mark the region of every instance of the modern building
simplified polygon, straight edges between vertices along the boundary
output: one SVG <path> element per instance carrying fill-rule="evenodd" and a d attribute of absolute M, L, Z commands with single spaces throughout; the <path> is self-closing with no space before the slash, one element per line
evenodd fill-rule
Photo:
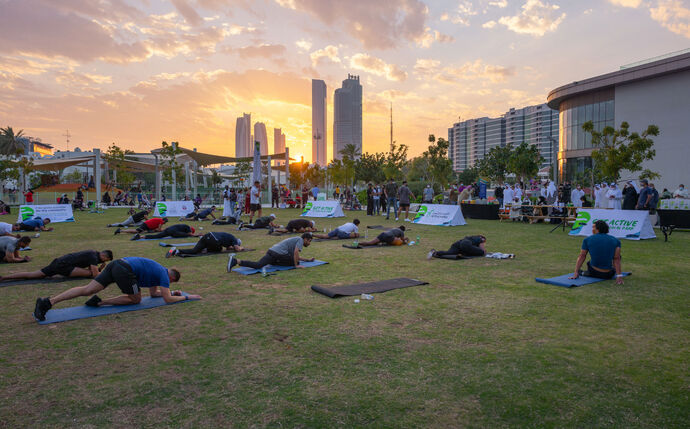
<path fill-rule="evenodd" d="M 596 129 L 601 130 L 606 126 L 620 127 L 622 121 L 630 124 L 630 131 L 643 132 L 651 123 L 660 127 L 660 136 L 653 137 L 656 156 L 652 161 L 645 161 L 643 168 L 661 173 L 661 179 L 655 181 L 659 191 L 664 187 L 675 189 L 678 184 L 690 182 L 687 166 L 687 161 L 690 155 L 688 118 L 690 118 L 690 49 L 681 53 L 676 53 L 622 67 L 617 71 L 564 85 L 551 91 L 548 96 L 548 106 L 559 111 L 559 131 L 561 146 L 558 154 L 559 176 L 560 181 L 568 180 L 592 166 L 591 154 L 593 149 L 590 135 L 582 130 L 582 124 L 592 120 Z M 623 180 L 636 179 L 639 173 L 623 172 Z"/>
<path fill-rule="evenodd" d="M 285 152 L 286 144 L 285 139 L 285 135 L 280 128 L 274 128 L 274 149 L 273 154 L 280 154 Z M 282 161 L 275 161 L 275 165 L 281 165 L 285 163 Z"/>
<path fill-rule="evenodd" d="M 359 77 L 348 74 L 348 78 L 342 82 L 342 87 L 335 90 L 334 101 L 334 106 L 333 155 L 334 159 L 341 159 L 340 151 L 344 149 L 346 145 L 353 144 L 362 153 L 362 88 Z"/>
<path fill-rule="evenodd" d="M 312 79 L 312 162 L 325 167 L 328 163 L 327 158 L 327 88 L 326 83 L 322 80 Z"/>
<path fill-rule="evenodd" d="M 261 122 L 254 123 L 254 133 L 252 142 L 260 142 L 260 155 L 268 155 L 268 141 L 266 128 L 265 124 Z M 252 153 L 253 156 L 253 150 Z"/>
<path fill-rule="evenodd" d="M 42 142 L 41 138 L 36 138 L 28 136 L 23 136 L 16 139 L 23 144 L 24 148 L 24 154 L 29 156 L 33 158 L 41 158 L 47 156 L 51 156 L 53 153 L 53 146 L 49 144 Z"/>
<path fill-rule="evenodd" d="M 248 157 L 252 156 L 252 152 L 251 123 L 251 114 L 244 113 L 242 117 L 238 117 L 236 122 L 235 151 L 235 157 Z"/>
<path fill-rule="evenodd" d="M 453 170 L 459 172 L 476 165 L 492 148 L 505 146 L 509 144 L 516 146 L 524 142 L 537 145 L 544 160 L 543 166 L 550 165 L 558 148 L 558 114 L 545 104 L 517 109 L 512 108 L 502 116 L 497 118 L 491 118 L 485 117 L 458 122 L 448 129 L 449 151 L 449 157 L 453 163 Z"/>

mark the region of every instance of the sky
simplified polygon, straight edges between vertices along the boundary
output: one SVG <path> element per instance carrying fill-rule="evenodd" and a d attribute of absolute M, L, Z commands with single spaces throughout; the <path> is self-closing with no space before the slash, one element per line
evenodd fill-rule
<path fill-rule="evenodd" d="M 67 149 L 66 130 L 71 134 L 69 149 L 107 148 L 111 144 L 143 153 L 158 147 L 164 139 L 202 152 L 234 156 L 235 119 L 245 113 L 266 124 L 272 150 L 274 127 L 283 129 L 292 157 L 311 159 L 311 79 L 324 79 L 328 89 L 328 158 L 332 158 L 333 92 L 349 74 L 359 75 L 363 88 L 363 152 L 388 151 L 390 127 L 389 107 L 392 102 L 395 142 L 408 145 L 412 157 L 426 150 L 429 133 L 447 138 L 447 129 L 460 119 L 498 116 L 511 109 L 545 102 L 549 91 L 571 82 L 618 70 L 621 66 L 690 47 L 690 0 L 166 0 L 0 0 L 0 124 L 39 138 L 61 150 Z"/>

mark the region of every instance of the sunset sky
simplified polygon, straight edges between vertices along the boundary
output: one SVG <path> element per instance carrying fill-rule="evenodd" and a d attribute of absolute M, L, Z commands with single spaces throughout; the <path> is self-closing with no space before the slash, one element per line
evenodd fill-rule
<path fill-rule="evenodd" d="M 363 152 L 387 151 L 389 138 L 389 102 L 394 102 L 395 141 L 409 145 L 411 156 L 425 151 L 428 133 L 447 137 L 447 128 L 460 119 L 500 115 L 509 109 L 545 102 L 547 92 L 561 85 L 618 69 L 622 65 L 690 47 L 690 0 L 351 0 L 347 1 L 307 0 L 0 0 L 0 126 L 10 125 L 65 150 L 65 129 L 72 133 L 70 148 L 105 148 L 113 142 L 125 148 L 146 152 L 160 146 L 161 140 L 178 140 L 182 146 L 205 152 L 234 156 L 235 117 L 250 111 L 253 121 L 265 121 L 272 150 L 274 126 L 282 128 L 292 155 L 311 160 L 311 78 L 325 79 L 328 87 L 329 160 L 332 155 L 333 92 L 350 73 L 360 75 L 363 88 Z"/>

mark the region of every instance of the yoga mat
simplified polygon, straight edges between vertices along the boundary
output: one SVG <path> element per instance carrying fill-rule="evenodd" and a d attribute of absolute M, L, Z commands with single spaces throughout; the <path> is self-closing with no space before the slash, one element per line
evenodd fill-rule
<path fill-rule="evenodd" d="M 45 284 L 59 283 L 76 280 L 89 281 L 91 280 L 91 278 L 85 277 L 67 277 L 58 276 L 54 277 L 50 277 L 39 279 L 26 279 L 22 280 L 0 281 L 0 287 L 20 285 Z"/>
<path fill-rule="evenodd" d="M 380 293 L 396 289 L 429 284 L 426 282 L 408 278 L 396 278 L 382 281 L 349 285 L 328 287 L 315 285 L 311 286 L 312 290 L 332 298 L 336 298 L 342 296 L 353 296 L 363 294 Z"/>
<path fill-rule="evenodd" d="M 371 229 L 388 230 L 396 228 L 400 227 L 399 226 L 385 227 L 387 226 L 377 225 L 371 225 L 366 227 L 368 228 L 366 229 Z M 412 228 L 406 226 L 406 232 L 412 230 Z"/>
<path fill-rule="evenodd" d="M 181 253 L 174 256 L 184 258 L 197 257 L 205 256 L 218 255 L 227 255 L 232 252 L 204 252 L 206 253 L 192 254 L 185 254 Z M 255 249 L 245 249 L 243 250 L 235 253 L 249 252 L 257 250 Z"/>
<path fill-rule="evenodd" d="M 481 256 L 474 256 L 454 255 L 443 255 L 445 256 L 435 257 L 437 259 L 455 260 L 459 260 L 472 259 L 479 257 L 483 257 Z"/>
<path fill-rule="evenodd" d="M 81 306 L 57 309 L 52 309 L 46 313 L 46 317 L 44 321 L 37 321 L 42 325 L 80 319 L 107 315 L 124 312 L 142 310 L 168 305 L 164 301 L 162 297 L 150 298 L 152 297 L 144 297 L 139 304 L 113 306 L 95 307 Z M 177 303 L 190 302 L 188 301 L 181 301 Z M 189 294 L 183 292 L 184 297 Z M 82 297 L 86 300 L 89 297 Z"/>
<path fill-rule="evenodd" d="M 573 287 L 577 287 L 589 284 L 604 281 L 606 279 L 602 279 L 590 277 L 580 276 L 576 279 L 569 279 L 568 277 L 572 275 L 572 273 L 567 274 L 556 277 L 546 279 L 542 278 L 538 278 L 534 279 L 539 283 L 547 284 L 569 288 Z M 622 276 L 628 276 L 632 274 L 629 272 L 623 272 Z"/>
<path fill-rule="evenodd" d="M 158 242 L 159 246 L 164 247 L 176 247 L 193 246 L 197 243 L 196 242 L 178 243 L 168 243 Z"/>
<path fill-rule="evenodd" d="M 200 238 L 198 237 L 165 237 L 161 238 L 151 239 L 142 238 L 138 240 L 129 240 L 132 241 L 153 241 L 168 240 L 175 239 L 194 238 Z"/>
<path fill-rule="evenodd" d="M 373 248 L 392 247 L 404 247 L 402 246 L 391 246 L 379 244 L 371 246 L 362 246 L 360 245 L 356 246 L 343 244 L 342 247 L 350 249 L 364 249 Z"/>
<path fill-rule="evenodd" d="M 244 275 L 250 275 L 260 273 L 262 269 L 256 269 L 248 267 L 237 267 L 231 271 Z M 283 271 L 295 269 L 295 266 L 282 266 L 266 265 L 266 272 L 268 273 L 278 271 Z M 307 262 L 303 261 L 299 263 L 306 268 L 313 267 L 329 263 L 324 261 L 316 260 L 312 262 Z"/>

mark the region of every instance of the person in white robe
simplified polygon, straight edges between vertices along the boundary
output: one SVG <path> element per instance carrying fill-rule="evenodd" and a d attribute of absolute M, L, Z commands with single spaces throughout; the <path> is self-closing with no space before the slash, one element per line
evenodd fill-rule
<path fill-rule="evenodd" d="M 547 195 L 547 183 L 545 183 L 541 186 L 540 191 L 540 196 L 546 199 Z"/>
<path fill-rule="evenodd" d="M 228 217 L 233 216 L 232 210 L 230 202 L 230 193 L 229 186 L 226 185 L 222 195 L 223 201 L 223 217 Z"/>
<path fill-rule="evenodd" d="M 514 195 L 514 185 L 510 185 L 505 188 L 504 193 L 504 207 L 507 207 L 511 205 L 513 201 Z"/>
<path fill-rule="evenodd" d="M 594 208 L 602 208 L 601 195 L 600 193 L 601 189 L 599 184 L 595 184 L 594 186 L 594 190 L 593 192 L 595 200 L 594 203 Z"/>
<path fill-rule="evenodd" d="M 603 183 L 599 185 L 599 190 L 597 193 L 600 203 L 600 208 L 604 209 L 609 208 L 609 202 L 607 192 L 608 194 L 608 186 L 604 183 Z"/>
<path fill-rule="evenodd" d="M 621 210 L 622 199 L 623 197 L 622 193 L 615 183 L 612 183 L 607 191 L 608 207 L 617 210 Z"/>
<path fill-rule="evenodd" d="M 514 196 L 519 200 L 521 201 L 522 199 L 523 191 L 520 185 L 518 184 L 516 184 L 514 188 Z"/>
<path fill-rule="evenodd" d="M 574 207 L 582 207 L 582 204 L 581 197 L 584 196 L 584 191 L 582 190 L 580 185 L 577 185 L 576 189 L 571 190 L 571 202 Z"/>

